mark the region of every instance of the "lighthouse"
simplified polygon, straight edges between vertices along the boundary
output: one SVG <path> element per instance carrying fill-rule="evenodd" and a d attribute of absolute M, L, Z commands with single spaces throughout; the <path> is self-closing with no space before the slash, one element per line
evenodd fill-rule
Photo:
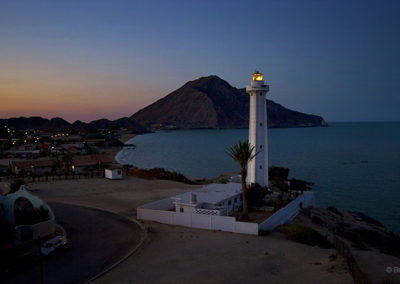
<path fill-rule="evenodd" d="M 252 76 L 252 80 L 250 85 L 246 86 L 246 91 L 250 97 L 249 126 L 249 144 L 254 147 L 254 153 L 258 153 L 248 164 L 247 184 L 257 183 L 262 186 L 268 186 L 268 138 L 266 98 L 266 94 L 269 90 L 269 86 L 264 83 L 262 74 L 257 71 Z"/>

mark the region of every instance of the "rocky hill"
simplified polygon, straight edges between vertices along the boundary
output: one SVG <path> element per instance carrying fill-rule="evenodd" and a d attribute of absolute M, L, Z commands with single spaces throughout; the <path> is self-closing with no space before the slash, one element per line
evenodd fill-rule
<path fill-rule="evenodd" d="M 144 133 L 150 130 L 171 129 L 219 128 L 223 129 L 232 128 L 248 128 L 249 98 L 244 89 L 238 89 L 216 76 L 208 76 L 189 82 L 163 98 L 137 112 L 129 118 L 125 117 L 115 120 L 101 119 L 86 123 L 78 120 L 71 124 L 63 119 L 57 117 L 49 120 L 41 117 L 25 117 L 0 119 L 0 125 L 6 125 L 18 130 L 33 129 L 41 129 L 47 131 L 60 131 L 71 130 L 83 132 L 94 132 L 100 129 L 107 129 L 111 127 L 124 128 L 137 133 Z M 321 126 L 327 125 L 322 117 L 298 112 L 286 108 L 270 100 L 267 100 L 268 118 L 268 127 L 298 127 Z"/>
<path fill-rule="evenodd" d="M 41 117 L 35 117 L 16 117 L 5 119 L 0 119 L 0 124 L 1 128 L 4 124 L 4 126 L 12 127 L 19 130 L 30 129 L 37 129 L 39 128 L 46 123 L 50 121 L 49 120 Z"/>
<path fill-rule="evenodd" d="M 46 121 L 45 123 L 40 126 L 40 128 L 51 130 L 66 130 L 71 127 L 71 124 L 62 118 L 57 117 Z"/>
<path fill-rule="evenodd" d="M 139 123 L 131 119 L 126 117 L 118 119 L 113 121 L 105 119 L 96 120 L 89 123 L 86 123 L 78 120 L 73 123 L 72 124 L 61 118 L 55 117 L 57 118 L 47 119 L 40 117 L 19 117 L 17 118 L 0 119 L 0 126 L 6 125 L 7 126 L 17 130 L 36 129 L 40 129 L 46 131 L 64 131 L 71 130 L 81 132 L 95 132 L 100 129 L 107 129 L 112 127 L 119 128 L 125 128 L 133 132 L 137 133 L 141 133 L 148 132 L 147 128 L 143 126 Z"/>
<path fill-rule="evenodd" d="M 244 89 L 238 89 L 216 76 L 207 76 L 187 83 L 163 98 L 144 108 L 131 116 L 132 119 L 154 130 L 180 128 L 186 129 L 197 128 L 244 128 L 248 127 L 249 108 L 249 98 Z M 268 127 L 296 127 L 323 126 L 327 125 L 323 118 L 319 116 L 306 114 L 290 110 L 270 100 L 267 100 L 268 118 Z"/>

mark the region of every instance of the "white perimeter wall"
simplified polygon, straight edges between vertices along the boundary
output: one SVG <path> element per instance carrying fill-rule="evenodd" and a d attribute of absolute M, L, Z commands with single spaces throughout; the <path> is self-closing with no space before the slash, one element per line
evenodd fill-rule
<path fill-rule="evenodd" d="M 156 221 L 162 223 L 174 225 L 179 225 L 188 227 L 212 230 L 218 230 L 230 232 L 247 234 L 258 235 L 258 224 L 255 223 L 241 222 L 236 221 L 234 217 L 222 216 L 207 215 L 192 213 L 158 210 L 141 207 L 137 208 L 137 215 L 138 219 Z"/>
<path fill-rule="evenodd" d="M 285 223 L 290 220 L 297 216 L 300 210 L 300 205 L 301 203 L 303 208 L 311 207 L 315 207 L 315 198 L 313 192 L 305 192 L 287 205 L 276 212 L 270 217 L 266 220 L 263 223 L 259 224 L 259 229 L 265 231 L 272 231 L 278 226 Z"/>
<path fill-rule="evenodd" d="M 137 219 L 154 221 L 166 224 L 177 225 L 188 227 L 212 230 L 218 230 L 230 232 L 247 234 L 258 235 L 259 229 L 265 231 L 272 231 L 278 226 L 294 218 L 300 212 L 300 202 L 303 208 L 311 207 L 315 207 L 315 200 L 313 192 L 305 192 L 286 206 L 280 209 L 265 221 L 260 224 L 245 222 L 238 222 L 234 217 L 207 215 L 185 212 L 166 211 L 169 210 L 173 210 L 174 208 L 173 200 L 169 198 L 143 205 L 137 209 Z"/>

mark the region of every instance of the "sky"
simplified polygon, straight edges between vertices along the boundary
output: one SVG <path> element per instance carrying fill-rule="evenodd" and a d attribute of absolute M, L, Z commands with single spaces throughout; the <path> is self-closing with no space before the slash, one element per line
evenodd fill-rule
<path fill-rule="evenodd" d="M 130 115 L 178 88 L 188 81 L 204 76 L 217 75 L 235 87 L 241 88 L 250 83 L 252 73 L 257 69 L 264 73 L 264 80 L 271 86 L 267 97 L 293 110 L 321 115 L 328 121 L 400 121 L 400 1 L 338 1 L 218 1 L 134 1 L 70 0 L 62 1 L 0 0 L 0 117 L 25 116 L 61 117 L 71 122 L 78 119 L 86 122 L 102 118 L 115 119 Z"/>

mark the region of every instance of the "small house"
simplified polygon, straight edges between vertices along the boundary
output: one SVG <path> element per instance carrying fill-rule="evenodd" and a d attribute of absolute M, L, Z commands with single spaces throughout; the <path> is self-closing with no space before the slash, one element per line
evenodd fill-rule
<path fill-rule="evenodd" d="M 122 170 L 117 168 L 109 168 L 105 169 L 105 178 L 113 180 L 118 179 L 122 179 Z"/>
<path fill-rule="evenodd" d="M 176 212 L 186 212 L 209 215 L 226 216 L 238 210 L 242 205 L 241 184 L 233 183 L 226 184 L 210 184 L 205 186 L 200 189 L 182 194 L 173 197 Z"/>

